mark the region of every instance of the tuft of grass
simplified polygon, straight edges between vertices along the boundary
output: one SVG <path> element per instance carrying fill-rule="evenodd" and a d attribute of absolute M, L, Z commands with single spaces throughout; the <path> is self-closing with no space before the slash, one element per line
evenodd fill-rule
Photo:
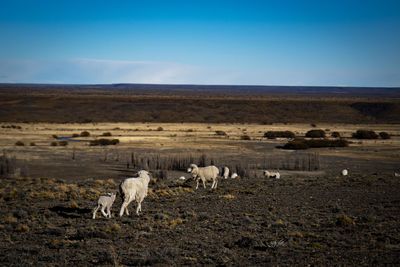
<path fill-rule="evenodd" d="M 5 222 L 9 224 L 14 223 L 18 222 L 17 221 L 17 218 L 16 218 L 11 215 L 10 214 L 7 218 L 6 216 Z"/>
<path fill-rule="evenodd" d="M 336 221 L 336 225 L 340 226 L 344 226 L 355 225 L 355 222 L 350 218 L 348 216 L 344 214 L 338 216 Z"/>
<path fill-rule="evenodd" d="M 248 135 L 243 135 L 239 138 L 242 140 L 251 140 L 250 136 Z"/>
<path fill-rule="evenodd" d="M 57 146 L 58 144 L 58 143 L 54 141 L 49 144 L 52 146 Z"/>
<path fill-rule="evenodd" d="M 224 195 L 218 197 L 220 198 L 228 199 L 232 199 L 237 198 L 233 195 L 231 194 L 228 194 Z"/>
<path fill-rule="evenodd" d="M 299 232 L 296 231 L 296 232 L 291 233 L 291 236 L 299 238 L 303 238 L 303 234 Z"/>
<path fill-rule="evenodd" d="M 59 146 L 67 146 L 68 145 L 68 141 L 62 140 L 64 141 L 59 141 Z"/>
<path fill-rule="evenodd" d="M 315 242 L 311 244 L 312 246 L 312 247 L 320 249 L 324 249 L 325 247 L 319 243 L 317 242 Z"/>
<path fill-rule="evenodd" d="M 380 135 L 381 139 L 390 139 L 391 137 L 391 135 L 386 132 L 379 132 L 379 137 Z"/>
<path fill-rule="evenodd" d="M 101 135 L 104 136 L 111 136 L 113 135 L 109 132 L 105 132 Z"/>
<path fill-rule="evenodd" d="M 170 221 L 170 226 L 173 227 L 174 227 L 183 223 L 183 220 L 181 218 L 177 218 L 177 219 Z"/>
<path fill-rule="evenodd" d="M 33 141 L 32 143 L 31 141 L 30 146 L 35 146 L 36 145 Z"/>
<path fill-rule="evenodd" d="M 71 208 L 79 208 L 79 205 L 74 201 L 72 201 L 67 205 Z"/>
<path fill-rule="evenodd" d="M 15 230 L 18 232 L 27 232 L 29 231 L 29 227 L 26 225 L 18 225 Z"/>

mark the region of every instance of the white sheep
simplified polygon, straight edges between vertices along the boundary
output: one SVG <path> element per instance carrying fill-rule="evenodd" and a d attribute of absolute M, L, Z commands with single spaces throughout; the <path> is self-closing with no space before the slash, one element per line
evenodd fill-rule
<path fill-rule="evenodd" d="M 238 174 L 236 173 L 232 173 L 231 178 L 232 179 L 234 179 L 238 177 Z"/>
<path fill-rule="evenodd" d="M 343 176 L 347 176 L 348 174 L 348 170 L 347 169 L 343 169 L 341 172 L 342 177 Z"/>
<path fill-rule="evenodd" d="M 147 195 L 148 191 L 148 185 L 150 180 L 150 176 L 148 172 L 144 170 L 138 171 L 138 177 L 128 178 L 124 179 L 119 186 L 122 199 L 123 199 L 123 203 L 122 203 L 119 215 L 121 217 L 125 213 L 129 216 L 129 212 L 127 207 L 131 201 L 136 200 L 137 204 L 136 214 L 139 215 L 139 211 L 141 211 L 141 204 L 144 199 Z"/>
<path fill-rule="evenodd" d="M 93 212 L 93 219 L 95 219 L 97 211 L 101 206 L 101 212 L 105 218 L 106 217 L 111 218 L 111 208 L 114 202 L 116 197 L 116 193 L 114 192 L 112 193 L 110 193 L 106 196 L 100 196 L 97 202 L 97 205 Z M 107 212 L 107 213 L 104 212 L 105 208 Z"/>
<path fill-rule="evenodd" d="M 217 178 L 219 174 L 219 169 L 215 166 L 200 167 L 200 168 L 195 164 L 191 164 L 189 168 L 188 167 L 188 172 L 192 174 L 193 179 L 196 179 L 197 183 L 196 189 L 198 189 L 200 179 L 202 180 L 204 188 L 206 188 L 205 182 L 208 181 L 213 181 L 211 188 L 217 188 L 218 181 Z"/>
<path fill-rule="evenodd" d="M 230 171 L 228 167 L 224 167 L 223 170 L 223 178 L 227 179 L 229 176 L 229 171 Z"/>
<path fill-rule="evenodd" d="M 183 180 L 187 179 L 183 176 L 180 176 L 182 177 L 179 177 L 179 180 L 185 181 Z"/>
<path fill-rule="evenodd" d="M 271 178 L 280 179 L 280 173 L 278 172 L 272 172 L 271 170 L 271 172 L 267 170 L 264 170 L 264 176 L 267 178 Z"/>
<path fill-rule="evenodd" d="M 394 172 L 394 176 L 396 177 L 400 177 L 400 173 L 396 172 Z"/>

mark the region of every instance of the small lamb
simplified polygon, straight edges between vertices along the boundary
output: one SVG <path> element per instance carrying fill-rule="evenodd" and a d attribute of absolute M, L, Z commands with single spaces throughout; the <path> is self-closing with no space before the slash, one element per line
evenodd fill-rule
<path fill-rule="evenodd" d="M 97 202 L 97 207 L 94 209 L 93 214 L 93 219 L 95 219 L 97 210 L 101 207 L 101 212 L 105 218 L 106 217 L 111 218 L 111 208 L 114 202 L 116 197 L 116 193 L 114 192 L 112 193 L 108 193 L 108 195 L 106 196 L 100 196 Z M 104 212 L 105 208 L 107 211 L 107 213 Z"/>
<path fill-rule="evenodd" d="M 264 176 L 267 178 L 271 178 L 280 179 L 280 173 L 278 172 L 272 172 L 271 170 L 271 172 L 267 170 L 264 170 Z"/>
<path fill-rule="evenodd" d="M 238 177 L 238 174 L 237 173 L 233 173 L 231 176 L 231 179 L 234 179 Z"/>
<path fill-rule="evenodd" d="M 343 176 L 347 176 L 348 174 L 348 170 L 347 169 L 343 169 L 341 172 L 342 177 Z"/>

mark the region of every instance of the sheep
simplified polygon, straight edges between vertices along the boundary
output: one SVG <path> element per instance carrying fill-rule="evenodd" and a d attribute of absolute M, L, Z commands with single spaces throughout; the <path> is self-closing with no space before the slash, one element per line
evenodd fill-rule
<path fill-rule="evenodd" d="M 213 181 L 213 183 L 211 187 L 211 189 L 215 188 L 216 190 L 218 182 L 217 178 L 219 174 L 219 172 L 218 168 L 212 165 L 213 166 L 201 167 L 200 168 L 195 164 L 191 164 L 189 168 L 188 167 L 188 172 L 192 174 L 193 180 L 194 178 L 197 182 L 196 191 L 198 188 L 200 179 L 202 180 L 204 188 L 206 188 L 205 182 L 208 181 Z"/>
<path fill-rule="evenodd" d="M 234 179 L 238 177 L 238 174 L 237 173 L 233 173 L 231 176 L 231 179 Z"/>
<path fill-rule="evenodd" d="M 278 172 L 272 172 L 271 170 L 271 172 L 267 170 L 264 170 L 264 176 L 267 178 L 271 178 L 280 179 L 280 173 Z"/>
<path fill-rule="evenodd" d="M 179 180 L 185 181 L 183 180 L 187 179 L 183 176 L 180 176 L 182 177 L 179 177 Z"/>
<path fill-rule="evenodd" d="M 137 204 L 136 214 L 139 215 L 139 211 L 141 211 L 141 204 L 144 199 L 147 195 L 148 191 L 148 185 L 150 180 L 150 176 L 148 172 L 144 170 L 138 171 L 138 177 L 128 178 L 124 179 L 119 186 L 120 191 L 123 202 L 119 214 L 120 218 L 124 213 L 129 216 L 129 212 L 127 207 L 131 201 L 136 200 Z"/>
<path fill-rule="evenodd" d="M 400 177 L 400 173 L 396 172 L 394 172 L 394 176 L 396 177 Z"/>
<path fill-rule="evenodd" d="M 97 205 L 93 212 L 93 219 L 95 219 L 97 211 L 101 206 L 101 212 L 105 218 L 106 217 L 111 218 L 111 208 L 114 202 L 116 197 L 116 193 L 114 192 L 112 193 L 110 193 L 106 196 L 100 196 L 97 202 Z M 105 208 L 107 212 L 107 213 L 104 212 Z"/>
<path fill-rule="evenodd" d="M 223 178 L 227 179 L 229 176 L 229 171 L 230 171 L 228 167 L 225 166 L 223 169 Z"/>
<path fill-rule="evenodd" d="M 341 172 L 342 177 L 343 176 L 347 176 L 348 174 L 348 170 L 347 169 L 343 169 Z"/>

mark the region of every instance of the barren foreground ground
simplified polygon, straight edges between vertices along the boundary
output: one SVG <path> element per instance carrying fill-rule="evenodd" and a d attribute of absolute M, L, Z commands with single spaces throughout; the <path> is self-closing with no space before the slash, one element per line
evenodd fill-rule
<path fill-rule="evenodd" d="M 314 127 L 304 124 L 280 124 L 266 125 L 244 124 L 189 124 L 101 123 L 95 124 L 13 124 L 20 127 L 0 128 L 0 147 L 9 159 L 16 157 L 14 177 L 0 179 L 0 262 L 8 266 L 37 265 L 117 265 L 122 266 L 145 265 L 304 265 L 308 264 L 329 265 L 399 265 L 400 245 L 400 179 L 393 174 L 399 172 L 400 154 L 399 125 L 364 125 L 320 124 L 315 128 L 338 132 L 352 142 L 349 147 L 332 149 L 322 148 L 300 153 L 276 149 L 287 140 L 268 140 L 262 137 L 267 130 L 290 130 L 301 136 Z M 189 177 L 183 169 L 163 172 L 153 171 L 149 194 L 142 205 L 143 213 L 139 216 L 132 215 L 136 205 L 131 205 L 129 217 L 117 217 L 121 203 L 119 196 L 113 206 L 113 217 L 105 220 L 99 212 L 95 220 L 91 219 L 94 202 L 100 194 L 117 190 L 120 182 L 124 177 L 133 176 L 137 170 L 132 164 L 132 153 L 136 156 L 143 155 L 176 156 L 205 155 L 219 166 L 227 165 L 233 168 L 239 164 L 253 167 L 252 172 L 242 178 L 221 180 L 217 190 L 211 191 L 209 186 L 195 190 L 195 181 L 178 179 L 181 175 Z M 349 138 L 356 129 L 371 129 L 377 132 L 385 131 L 394 135 L 388 140 L 358 140 Z M 302 160 L 308 154 L 318 158 L 317 169 L 304 171 L 289 160 Z M 263 165 L 281 169 L 281 180 L 267 180 L 261 176 Z M 119 139 L 119 145 L 105 147 L 89 146 L 87 141 L 99 138 Z M 91 136 L 68 139 L 68 146 L 59 146 L 60 139 L 52 137 L 69 137 L 87 130 Z M 345 177 L 338 176 L 342 168 L 349 168 L 350 175 Z M 111 132 L 111 137 L 99 137 L 106 132 Z M 25 146 L 14 146 L 17 141 L 23 142 Z M 223 131 L 227 135 L 217 135 L 215 131 Z M 242 140 L 244 135 L 250 136 L 250 140 Z M 51 146 L 51 142 L 57 142 L 58 146 Z"/>

